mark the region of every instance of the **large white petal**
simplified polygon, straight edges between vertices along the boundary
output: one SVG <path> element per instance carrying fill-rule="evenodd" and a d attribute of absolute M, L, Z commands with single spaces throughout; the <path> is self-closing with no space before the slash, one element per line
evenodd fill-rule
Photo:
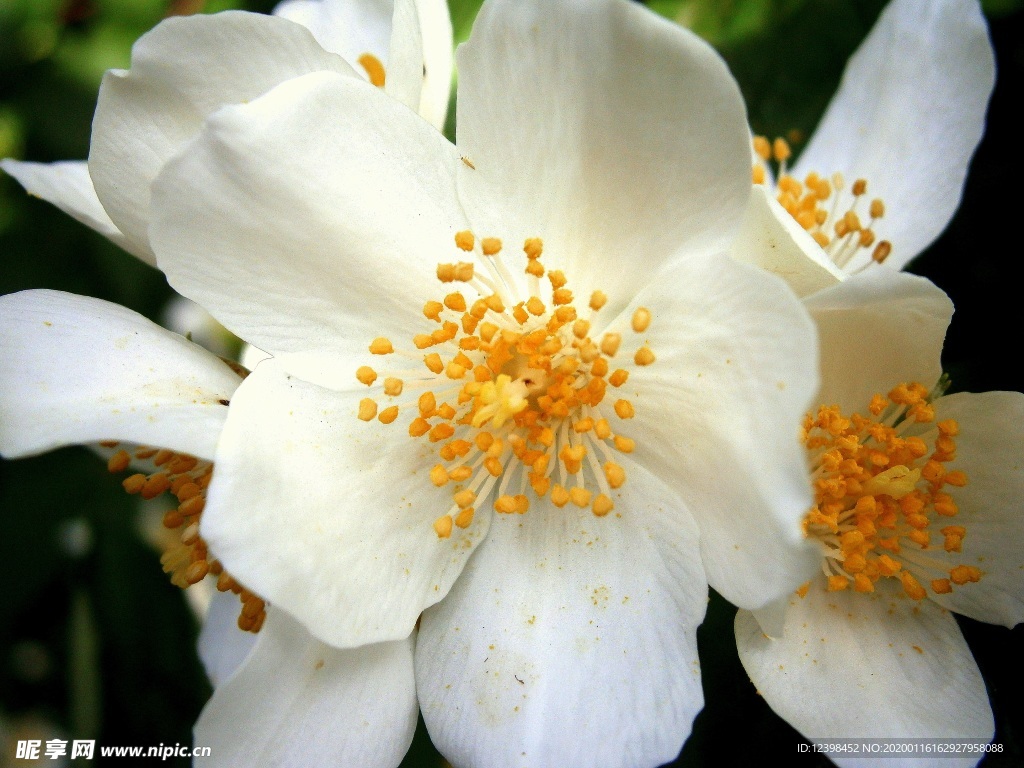
<path fill-rule="evenodd" d="M 469 529 L 456 529 L 450 539 L 438 539 L 432 523 L 452 505 L 451 491 L 433 487 L 428 474 L 438 460 L 431 443 L 410 438 L 403 423 L 361 422 L 356 415 L 363 390 L 338 394 L 284 374 L 278 360 L 266 360 L 244 381 L 234 398 L 217 452 L 215 471 L 201 525 L 203 536 L 234 577 L 278 608 L 293 615 L 321 640 L 338 647 L 403 638 L 410 633 L 421 611 L 444 597 L 476 545 L 486 533 L 490 514 L 481 509 Z"/>
<path fill-rule="evenodd" d="M 962 541 L 962 553 L 933 552 L 952 566 L 966 564 L 980 568 L 984 575 L 979 582 L 953 587 L 952 594 L 934 596 L 937 601 L 952 610 L 979 620 L 1011 627 L 1024 620 L 1024 462 L 1020 456 L 1024 445 L 1024 394 L 1016 392 L 990 392 L 978 394 L 961 393 L 941 398 L 935 402 L 937 419 L 956 418 L 961 432 L 956 438 L 957 458 L 947 467 L 964 470 L 969 481 L 964 488 L 945 488 L 958 504 L 959 512 L 948 523 L 965 526 L 967 534 Z"/>
<path fill-rule="evenodd" d="M 826 591 L 819 576 L 803 598 L 792 596 L 782 638 L 766 638 L 751 613 L 741 610 L 736 617 L 736 637 L 740 658 L 751 680 L 774 711 L 812 741 L 821 743 L 841 739 L 944 739 L 955 738 L 992 739 L 994 724 L 983 679 L 952 615 L 926 600 L 918 604 L 901 593 L 899 586 L 879 581 L 873 594 Z M 861 759 L 835 754 L 830 757 L 841 766 L 888 766 L 920 764 L 920 754 L 889 759 L 883 754 Z M 943 755 L 942 765 L 958 766 L 975 765 L 978 755 L 959 758 Z"/>
<path fill-rule="evenodd" d="M 449 292 L 436 279 L 437 263 L 460 261 L 453 234 L 466 227 L 454 190 L 455 149 L 435 129 L 377 89 L 357 79 L 316 73 L 289 82 L 247 105 L 225 108 L 209 120 L 201 136 L 180 156 L 168 164 L 154 186 L 152 238 L 161 266 L 174 288 L 203 306 L 235 334 L 279 358 L 286 352 L 340 362 L 365 351 L 372 338 L 388 334 L 397 348 L 411 349 L 411 336 L 424 331 L 423 303 Z"/>
<path fill-rule="evenodd" d="M 756 265 L 784 279 L 797 296 L 804 297 L 837 284 L 845 278 L 844 274 L 813 239 L 773 197 L 765 185 L 755 185 L 748 204 L 741 229 L 729 249 L 730 255 L 739 261 Z"/>
<path fill-rule="evenodd" d="M 24 162 L 8 159 L 0 161 L 0 167 L 14 178 L 32 195 L 50 202 L 75 219 L 105 236 L 117 245 L 151 265 L 155 263 L 151 253 L 146 249 L 137 248 L 112 222 L 98 199 L 85 161 L 63 161 L 51 163 Z"/>
<path fill-rule="evenodd" d="M 424 70 L 419 114 L 440 130 L 444 128 L 450 99 L 454 66 L 453 47 L 453 30 L 447 0 L 416 0 L 424 60 Z"/>
<path fill-rule="evenodd" d="M 352 68 L 338 56 L 323 50 L 304 27 L 275 17 L 242 12 L 227 12 L 220 14 L 168 18 L 133 45 L 131 70 L 109 70 L 102 81 L 94 122 L 88 167 L 98 196 L 111 219 L 129 241 L 134 252 L 151 253 L 147 230 L 150 219 L 150 186 L 163 165 L 198 132 L 207 116 L 223 105 L 250 101 L 285 80 L 308 73 L 324 70 L 355 76 Z"/>
<path fill-rule="evenodd" d="M 121 440 L 162 447 L 211 459 L 228 410 L 225 406 L 240 382 L 239 378 L 221 359 L 129 310 L 97 299 L 48 290 L 32 290 L 0 297 L 0 450 L 8 457 L 31 455 L 65 445 L 110 440 Z"/>
<path fill-rule="evenodd" d="M 847 66 L 839 88 L 793 172 L 800 179 L 811 169 L 825 175 L 841 171 L 849 183 L 856 178 L 866 178 L 869 197 L 881 197 L 886 205 L 886 216 L 875 228 L 879 236 L 891 241 L 894 247 L 885 265 L 899 269 L 931 243 L 945 227 L 959 203 L 968 165 L 984 129 L 985 110 L 995 79 L 994 57 L 979 3 L 974 0 L 938 0 L 924 4 L 915 0 L 892 0 Z M 849 265 L 855 269 L 867 256 L 867 251 Z"/>
<path fill-rule="evenodd" d="M 368 768 L 393 768 L 400 763 L 411 742 L 418 716 L 413 673 L 413 638 L 346 650 L 335 649 L 316 640 L 298 622 L 271 607 L 252 654 L 232 678 L 218 687 L 195 725 L 196 744 L 210 747 L 210 757 L 195 760 L 195 765 L 207 768 L 250 766 L 254 768 L 305 768 L 309 766 L 364 766 Z"/>
<path fill-rule="evenodd" d="M 355 64 L 363 53 L 374 55 L 387 68 L 394 4 L 394 0 L 284 0 L 272 10 L 275 15 L 305 26 L 324 49 L 339 55 L 348 62 Z"/>
<path fill-rule="evenodd" d="M 564 269 L 575 291 L 586 297 L 594 288 L 608 292 L 610 310 L 621 308 L 664 262 L 680 251 L 695 254 L 725 250 L 739 226 L 750 190 L 749 137 L 741 95 L 722 60 L 704 41 L 637 4 L 623 0 L 596 0 L 586 3 L 563 0 L 500 0 L 483 5 L 469 42 L 458 49 L 458 148 L 471 164 L 459 167 L 460 194 L 480 237 L 496 235 L 518 250 L 526 238 L 539 237 L 544 241 L 545 266 Z"/>
<path fill-rule="evenodd" d="M 494 766 L 656 766 L 675 759 L 703 702 L 695 634 L 707 606 L 707 588 L 699 561 L 696 526 L 673 492 L 633 462 L 624 462 L 629 480 L 613 497 L 617 508 L 604 519 L 575 507 L 555 508 L 546 497 L 523 516 L 495 515 L 490 533 L 447 598 L 423 614 L 416 655 L 417 684 L 424 718 L 434 743 L 454 765 Z"/>
<path fill-rule="evenodd" d="M 919 382 L 930 388 L 941 375 L 940 357 L 945 333 L 953 313 L 953 304 L 943 291 L 926 279 L 912 275 L 874 269 L 848 279 L 842 283 L 806 298 L 804 303 L 817 325 L 820 344 L 822 382 L 819 404 L 838 404 L 847 415 L 854 412 L 864 414 L 873 395 L 886 393 L 899 383 Z"/>
<path fill-rule="evenodd" d="M 613 429 L 636 439 L 635 459 L 668 483 L 684 500 L 701 529 L 701 550 L 711 585 L 734 604 L 756 609 L 789 592 L 806 579 L 816 562 L 814 551 L 808 546 L 799 523 L 811 505 L 805 450 L 798 440 L 799 425 L 818 387 L 816 342 L 813 325 L 800 303 L 780 278 L 722 256 L 688 260 L 660 273 L 609 329 L 623 334 L 622 354 L 629 356 L 646 341 L 657 358 L 652 365 L 635 368 L 624 386 L 607 397 L 630 399 L 635 409 L 635 418 L 624 422 L 612 417 Z M 631 312 L 640 305 L 650 309 L 653 319 L 648 330 L 638 336 L 629 327 Z"/>
<path fill-rule="evenodd" d="M 241 602 L 234 593 L 215 591 L 211 598 L 198 640 L 198 653 L 208 677 L 215 688 L 221 686 L 239 669 L 251 652 L 256 643 L 258 635 L 239 629 L 237 621 L 241 610 Z"/>

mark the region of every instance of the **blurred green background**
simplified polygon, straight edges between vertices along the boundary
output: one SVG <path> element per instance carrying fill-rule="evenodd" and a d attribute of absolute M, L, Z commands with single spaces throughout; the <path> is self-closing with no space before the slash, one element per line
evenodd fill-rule
<path fill-rule="evenodd" d="M 194 651 L 197 623 L 181 591 L 170 585 L 145 534 L 147 518 L 91 453 L 76 447 L 35 458 L 0 462 L 0 766 L 28 764 L 14 759 L 16 739 L 92 738 L 102 745 L 188 744 L 192 726 L 210 690 Z M 990 107 L 987 132 L 975 158 L 960 209 L 946 233 L 909 268 L 928 277 L 949 293 L 958 308 L 943 355 L 955 390 L 1024 389 L 1019 367 L 1020 289 L 1006 269 L 1021 253 L 1010 224 L 1019 217 L 1021 158 L 1015 110 L 1019 107 L 1024 60 L 1022 0 L 983 2 L 997 55 L 998 81 Z M 93 110 L 102 72 L 128 65 L 131 42 L 167 15 L 241 8 L 268 13 L 275 3 L 267 0 L 0 0 L 0 156 L 45 161 L 86 158 Z M 695 29 L 721 50 L 744 90 L 754 130 L 767 135 L 810 134 L 836 86 L 846 60 L 874 22 L 884 3 L 874 0 L 650 0 L 652 9 Z M 42 201 L 27 196 L 13 180 L 0 173 L 0 294 L 42 286 L 95 296 L 125 305 L 158 321 L 172 293 L 160 275 Z M 829 765 L 823 757 L 795 753 L 800 736 L 768 709 L 741 669 L 732 640 L 733 608 L 714 594 L 700 637 L 706 704 L 676 765 L 745 765 L 774 756 L 794 765 Z M 1003 753 L 985 759 L 989 766 L 1024 766 L 1024 625 L 1012 631 L 962 619 L 962 627 L 988 685 Z M 450 0 L 457 41 L 467 38 L 479 0 Z M 422 726 L 405 765 L 442 766 Z"/>

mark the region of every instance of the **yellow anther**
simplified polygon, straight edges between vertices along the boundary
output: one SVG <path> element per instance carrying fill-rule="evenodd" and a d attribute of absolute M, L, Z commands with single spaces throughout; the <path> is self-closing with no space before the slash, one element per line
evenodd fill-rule
<path fill-rule="evenodd" d="M 544 268 L 539 261 L 529 261 L 524 271 L 529 274 L 539 278 L 544 276 L 545 272 Z"/>
<path fill-rule="evenodd" d="M 454 434 L 454 429 L 450 424 L 444 423 L 440 423 L 433 426 L 428 434 L 428 438 L 430 442 L 437 442 L 448 439 L 450 437 Z"/>
<path fill-rule="evenodd" d="M 471 231 L 467 230 L 456 232 L 455 237 L 455 243 L 458 248 L 464 251 L 469 252 L 473 250 L 475 243 L 475 236 Z"/>
<path fill-rule="evenodd" d="M 602 517 L 606 515 L 614 509 L 614 504 L 609 497 L 602 493 L 600 494 L 593 500 L 592 511 L 595 516 Z"/>
<path fill-rule="evenodd" d="M 869 577 L 862 573 L 860 573 L 855 575 L 854 580 L 854 591 L 862 593 L 869 593 L 874 591 L 874 587 L 873 583 Z"/>
<path fill-rule="evenodd" d="M 569 490 L 569 497 L 573 504 L 581 508 L 584 508 L 590 505 L 592 493 L 584 487 L 576 486 Z"/>
<path fill-rule="evenodd" d="M 377 57 L 367 52 L 360 55 L 357 60 L 366 72 L 368 76 L 370 83 L 376 87 L 381 88 L 385 85 L 386 75 L 385 69 L 382 63 Z"/>
<path fill-rule="evenodd" d="M 500 314 L 505 311 L 505 306 L 500 297 L 496 294 L 492 294 L 484 299 L 487 308 L 496 313 Z"/>
<path fill-rule="evenodd" d="M 573 325 L 573 335 L 579 339 L 584 339 L 587 335 L 589 333 L 590 325 L 589 321 L 582 319 L 577 319 Z"/>
<path fill-rule="evenodd" d="M 393 353 L 394 349 L 390 340 L 384 337 L 378 337 L 373 340 L 369 346 L 369 350 L 372 354 L 379 355 L 384 355 Z"/>
<path fill-rule="evenodd" d="M 445 515 L 435 519 L 433 526 L 436 533 L 439 538 L 444 539 L 449 538 L 451 535 L 453 527 L 453 522 L 451 516 Z"/>
<path fill-rule="evenodd" d="M 915 600 L 923 600 L 927 595 L 925 590 L 914 576 L 909 571 L 903 570 L 899 574 L 904 590 L 909 597 Z"/>
<path fill-rule="evenodd" d="M 593 311 L 599 311 L 608 301 L 606 294 L 599 290 L 595 290 L 590 297 L 589 306 Z"/>
<path fill-rule="evenodd" d="M 877 244 L 872 254 L 873 261 L 880 264 L 884 262 L 891 252 L 892 245 L 887 241 L 883 240 Z"/>
<path fill-rule="evenodd" d="M 433 339 L 432 334 L 418 334 L 413 337 L 414 346 L 418 349 L 426 349 L 435 344 L 435 340 Z"/>
<path fill-rule="evenodd" d="M 472 468 L 467 466 L 459 466 L 451 470 L 449 474 L 451 480 L 455 482 L 462 482 L 468 479 L 472 476 L 473 472 Z"/>
<path fill-rule="evenodd" d="M 548 273 L 548 277 L 554 291 L 564 287 L 567 283 L 567 279 L 562 271 L 558 270 L 553 270 Z"/>
<path fill-rule="evenodd" d="M 485 469 L 494 477 L 498 477 L 501 475 L 503 468 L 499 459 L 490 455 L 484 462 Z"/>
<path fill-rule="evenodd" d="M 419 437 L 427 433 L 430 429 L 430 424 L 423 417 L 417 417 L 410 423 L 409 430 L 410 437 Z"/>
<path fill-rule="evenodd" d="M 364 398 L 359 402 L 358 417 L 359 419 L 365 421 L 370 421 L 377 415 L 377 403 L 370 398 Z"/>
<path fill-rule="evenodd" d="M 950 577 L 953 583 L 960 586 L 970 583 L 980 581 L 982 574 L 980 570 L 974 566 L 960 565 L 951 569 L 950 573 Z"/>
<path fill-rule="evenodd" d="M 453 292 L 444 297 L 444 305 L 453 311 L 464 312 L 467 307 L 465 299 L 461 293 L 457 292 Z"/>
<path fill-rule="evenodd" d="M 614 357 L 618 350 L 621 343 L 621 335 L 616 333 L 606 333 L 602 338 L 600 346 L 600 349 L 602 353 L 610 357 Z"/>
<path fill-rule="evenodd" d="M 445 375 L 449 378 L 455 380 L 462 379 L 466 374 L 466 369 L 457 363 L 451 362 L 445 367 Z"/>
<path fill-rule="evenodd" d="M 455 525 L 460 528 L 464 529 L 469 527 L 473 522 L 475 511 L 473 507 L 469 507 L 461 510 L 457 515 L 455 519 Z"/>
<path fill-rule="evenodd" d="M 611 488 L 616 489 L 620 487 L 625 483 L 626 477 L 624 469 L 619 465 L 613 462 L 606 462 L 603 467 L 606 478 Z"/>
<path fill-rule="evenodd" d="M 368 386 L 372 385 L 377 378 L 377 374 L 370 366 L 360 366 L 356 372 L 356 377 L 358 381 Z"/>
<path fill-rule="evenodd" d="M 403 390 L 403 380 L 393 377 L 387 377 L 384 381 L 384 391 L 386 395 L 394 397 L 400 395 Z"/>
<path fill-rule="evenodd" d="M 608 372 L 609 367 L 606 359 L 602 357 L 598 357 L 594 361 L 590 371 L 592 376 L 599 377 L 604 377 Z"/>
<path fill-rule="evenodd" d="M 752 183 L 756 185 L 765 184 L 766 176 L 765 168 L 761 165 L 752 165 L 751 177 Z"/>
<path fill-rule="evenodd" d="M 107 463 L 108 471 L 112 473 L 119 473 L 127 469 L 131 460 L 131 456 L 123 448 L 109 458 Z"/>
<path fill-rule="evenodd" d="M 771 143 L 769 141 L 766 137 L 758 135 L 759 136 L 754 136 L 752 141 L 754 151 L 762 160 L 767 161 L 771 159 L 772 153 Z"/>
<path fill-rule="evenodd" d="M 628 380 L 628 372 L 622 369 L 616 369 L 611 375 L 608 380 L 611 385 L 615 387 L 620 387 Z"/>
<path fill-rule="evenodd" d="M 518 505 L 515 497 L 508 495 L 504 495 L 497 498 L 494 504 L 495 511 L 505 514 L 510 514 L 516 512 Z"/>
<path fill-rule="evenodd" d="M 787 160 L 791 157 L 792 153 L 791 149 L 787 141 L 780 137 L 774 140 L 772 147 L 772 151 L 775 161 L 779 162 L 783 162 Z"/>
<path fill-rule="evenodd" d="M 876 199 L 872 200 L 869 208 L 870 216 L 875 219 L 884 217 L 885 211 L 884 202 L 880 199 Z"/>
<path fill-rule="evenodd" d="M 467 489 L 454 494 L 453 499 L 460 508 L 469 507 L 476 501 L 476 494 L 472 491 Z"/>
<path fill-rule="evenodd" d="M 640 366 L 646 366 L 652 364 L 656 359 L 654 354 L 650 348 L 645 345 L 637 350 L 634 356 L 634 362 Z"/>
<path fill-rule="evenodd" d="M 391 424 L 396 420 L 399 414 L 399 408 L 396 406 L 389 406 L 381 411 L 378 416 L 379 421 L 384 424 Z"/>
<path fill-rule="evenodd" d="M 541 316 L 547 310 L 544 304 L 537 296 L 532 296 L 526 303 L 526 308 L 529 313 L 535 316 Z"/>
<path fill-rule="evenodd" d="M 502 248 L 502 241 L 498 238 L 488 237 L 481 240 L 481 246 L 483 254 L 487 256 L 493 256 L 499 253 Z"/>
<path fill-rule="evenodd" d="M 844 216 L 844 220 L 847 230 L 853 232 L 859 232 L 861 228 L 860 220 L 855 211 L 849 210 Z"/>
<path fill-rule="evenodd" d="M 443 465 L 437 463 L 430 472 L 430 478 L 433 484 L 438 487 L 444 486 L 449 480 L 448 472 Z"/>
<path fill-rule="evenodd" d="M 647 308 L 641 307 L 636 309 L 632 317 L 631 324 L 633 331 L 637 333 L 642 333 L 647 330 L 651 322 L 652 316 L 650 311 Z"/>
<path fill-rule="evenodd" d="M 635 414 L 634 408 L 628 400 L 622 399 L 618 399 L 614 405 L 614 412 L 622 419 L 631 419 Z"/>
<path fill-rule="evenodd" d="M 851 188 L 853 195 L 858 197 L 862 195 L 866 192 L 867 186 L 867 181 L 864 179 L 856 179 L 853 184 Z"/>
<path fill-rule="evenodd" d="M 434 415 L 437 407 L 436 398 L 432 391 L 427 391 L 420 395 L 417 402 L 418 409 L 422 417 L 428 418 Z"/>
<path fill-rule="evenodd" d="M 574 431 L 578 433 L 584 433 L 594 429 L 594 420 L 590 417 L 577 420 L 573 425 Z"/>
<path fill-rule="evenodd" d="M 931 581 L 932 590 L 937 594 L 948 594 L 952 592 L 952 586 L 949 579 L 936 579 Z"/>
<path fill-rule="evenodd" d="M 424 356 L 424 364 L 430 371 L 436 374 L 440 374 L 444 369 L 444 365 L 438 353 L 432 353 Z"/>
<path fill-rule="evenodd" d="M 555 484 L 550 493 L 550 497 L 552 502 L 556 507 L 561 508 L 565 506 L 570 500 L 570 495 L 569 491 L 559 484 Z"/>
<path fill-rule="evenodd" d="M 634 451 L 635 447 L 635 441 L 630 438 L 625 437 L 621 435 L 615 435 L 613 441 L 616 449 L 623 453 L 630 453 Z"/>
<path fill-rule="evenodd" d="M 833 575 L 828 578 L 828 591 L 841 591 L 848 588 L 850 581 L 847 577 L 840 575 Z"/>
<path fill-rule="evenodd" d="M 559 306 L 554 313 L 554 317 L 558 322 L 563 324 L 572 322 L 577 318 L 577 314 L 575 308 L 571 306 Z"/>
<path fill-rule="evenodd" d="M 573 295 L 570 289 L 564 288 L 558 288 L 553 291 L 552 298 L 553 305 L 561 306 L 570 304 L 573 300 Z"/>
<path fill-rule="evenodd" d="M 524 243 L 523 249 L 528 259 L 533 260 L 539 258 L 543 251 L 543 242 L 541 238 L 527 238 Z"/>

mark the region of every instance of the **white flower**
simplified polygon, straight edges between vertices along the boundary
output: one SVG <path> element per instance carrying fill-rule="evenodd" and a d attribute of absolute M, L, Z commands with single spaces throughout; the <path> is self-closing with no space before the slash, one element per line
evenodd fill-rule
<path fill-rule="evenodd" d="M 1011 627 L 1024 619 L 1024 467 L 1019 460 L 1024 439 L 1024 394 L 1013 392 L 927 396 L 940 374 L 939 355 L 952 307 L 945 295 L 923 278 L 875 272 L 851 278 L 806 300 L 820 330 L 824 350 L 822 408 L 809 419 L 807 441 L 817 500 L 807 519 L 808 536 L 821 546 L 822 572 L 781 606 L 781 615 L 761 614 L 770 638 L 752 613 L 741 610 L 736 619 L 737 644 L 745 669 L 772 709 L 809 738 L 820 743 L 843 738 L 970 738 L 991 741 L 994 727 L 983 680 L 950 611 Z M 857 758 L 836 753 L 829 756 L 841 765 L 861 765 Z M 909 764 L 917 758 L 902 755 L 871 764 Z M 972 754 L 950 764 L 975 764 L 981 755 Z"/>
<path fill-rule="evenodd" d="M 156 264 L 148 236 L 150 185 L 163 165 L 195 136 L 208 116 L 224 105 L 247 102 L 286 80 L 312 72 L 329 71 L 383 83 L 384 90 L 441 128 L 445 122 L 452 70 L 452 29 L 445 0 L 396 0 L 392 3 L 369 0 L 288 0 L 277 7 L 273 16 L 231 11 L 213 15 L 170 18 L 142 37 L 133 48 L 131 71 L 111 70 L 106 74 L 94 119 L 89 163 L 78 161 L 43 163 L 2 160 L 0 166 L 32 194 L 47 200 L 147 263 Z"/>
<path fill-rule="evenodd" d="M 755 187 L 743 233 L 732 253 L 741 260 L 752 261 L 786 277 L 802 296 L 879 262 L 898 270 L 925 249 L 941 233 L 958 206 L 970 159 L 983 133 L 986 107 L 994 84 L 995 64 L 984 18 L 976 0 L 939 0 L 925 4 L 911 0 L 893 0 L 884 10 L 874 28 L 848 63 L 839 88 L 807 145 L 791 169 L 787 167 L 790 151 L 781 139 L 773 147 L 763 138 L 755 139 L 755 180 L 765 179 Z M 764 155 L 782 163 L 777 183 Z"/>
<path fill-rule="evenodd" d="M 811 499 L 795 429 L 818 383 L 814 332 L 803 308 L 779 280 L 720 255 L 734 237 L 750 192 L 745 115 L 734 81 L 708 46 L 630 2 L 498 2 L 486 4 L 461 55 L 458 148 L 404 106 L 354 77 L 322 71 L 292 78 L 245 103 L 220 108 L 165 162 L 149 188 L 145 235 L 171 283 L 241 337 L 270 353 L 231 395 L 202 522 L 204 537 L 231 573 L 272 604 L 253 648 L 223 627 L 219 606 L 204 640 L 204 657 L 219 687 L 197 726 L 197 743 L 212 745 L 219 764 L 395 764 L 409 743 L 418 704 L 437 747 L 456 764 L 600 765 L 657 765 L 675 757 L 702 703 L 695 633 L 705 611 L 708 581 L 735 604 L 756 609 L 788 593 L 809 575 L 816 559 L 798 524 Z M 135 83 L 120 111 L 176 109 L 144 70 L 175 71 L 177 51 L 168 50 L 122 80 Z M 17 308 L 0 337 L 3 354 L 46 339 Z M 12 374 L 0 390 L 14 412 L 36 389 Z M 127 207 L 97 181 L 108 173 L 94 147 L 91 171 L 108 212 Z M 90 356 L 88 366 L 102 371 L 109 348 Z"/>

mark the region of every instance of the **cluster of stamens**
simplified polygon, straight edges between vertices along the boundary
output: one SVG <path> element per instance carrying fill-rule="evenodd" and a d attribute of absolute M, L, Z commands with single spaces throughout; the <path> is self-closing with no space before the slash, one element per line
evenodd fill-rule
<path fill-rule="evenodd" d="M 767 179 L 766 165 L 774 160 L 776 172 L 776 199 L 793 218 L 829 255 L 838 267 L 845 268 L 857 254 L 871 249 L 871 260 L 866 264 L 883 263 L 893 249 L 888 240 L 876 241 L 874 226 L 885 214 L 885 205 L 881 199 L 875 198 L 866 203 L 867 181 L 859 178 L 847 189 L 844 177 L 838 172 L 827 179 L 812 171 L 801 181 L 787 173 L 787 165 L 793 151 L 784 139 L 776 138 L 773 143 L 761 135 L 753 138 L 754 151 L 760 160 L 753 165 L 752 179 L 755 184 L 765 184 Z M 868 221 L 861 221 L 866 212 Z"/>
<path fill-rule="evenodd" d="M 231 591 L 239 596 L 242 606 L 237 625 L 244 631 L 259 632 L 266 615 L 264 601 L 240 584 L 224 570 L 222 564 L 210 556 L 206 543 L 199 534 L 200 519 L 206 503 L 206 495 L 212 476 L 213 464 L 190 455 L 151 447 L 120 447 L 117 441 L 101 442 L 104 447 L 118 450 L 107 460 L 110 473 L 123 473 L 133 464 L 152 464 L 154 472 L 132 474 L 122 482 L 127 493 L 149 500 L 170 492 L 178 501 L 176 508 L 167 511 L 163 518 L 163 526 L 174 534 L 175 539 L 161 557 L 161 564 L 174 584 L 184 589 L 201 581 L 209 574 L 217 575 L 217 589 L 223 592 Z"/>
<path fill-rule="evenodd" d="M 598 290 L 589 297 L 589 318 L 579 317 L 564 273 L 542 266 L 543 242 L 538 238 L 526 239 L 523 248 L 530 298 L 513 303 L 515 282 L 501 257 L 502 243 L 496 238 L 477 239 L 469 230 L 456 233 L 455 246 L 465 253 L 479 253 L 488 275 L 478 275 L 473 262 L 442 263 L 436 269 L 440 283 L 463 283 L 476 294 L 469 298 L 458 290 L 425 304 L 422 315 L 438 327 L 411 340 L 417 351 L 396 351 L 389 338 L 377 338 L 368 346 L 371 354 L 401 356 L 418 364 L 414 369 L 389 372 L 382 380 L 370 365 L 357 369 L 357 380 L 395 402 L 381 408 L 375 398 L 362 399 L 357 418 L 390 425 L 406 410 L 409 436 L 437 444 L 438 462 L 429 473 L 436 487 L 452 487 L 452 502 L 447 512 L 434 520 L 434 529 L 441 539 L 472 523 L 477 505 L 494 494 L 493 508 L 500 513 L 525 513 L 530 505 L 529 490 L 560 508 L 570 503 L 604 517 L 613 510 L 612 491 L 621 487 L 627 479 L 612 450 L 629 454 L 636 445 L 606 418 L 608 387 L 621 388 L 630 374 L 625 368 L 612 366 L 623 340 L 619 333 L 606 333 L 594 340 L 589 331 L 608 297 Z M 618 397 L 608 410 L 621 422 L 634 417 L 634 406 L 628 399 Z M 632 316 L 632 331 L 642 335 L 651 324 L 651 311 L 639 307 Z M 656 361 L 654 353 L 645 342 L 634 349 L 632 363 L 643 367 Z M 550 303 L 540 299 L 541 277 L 550 283 Z"/>
<path fill-rule="evenodd" d="M 983 576 L 977 567 L 963 563 L 950 568 L 949 563 L 928 553 L 940 546 L 947 553 L 960 552 L 967 529 L 953 522 L 959 508 L 945 489 L 966 486 L 967 478 L 961 470 L 948 470 L 946 465 L 955 459 L 958 424 L 954 419 L 937 422 L 927 388 L 915 383 L 898 385 L 885 397 L 876 393 L 868 408 L 870 415 L 844 416 L 836 406 L 822 406 L 816 415 L 808 414 L 804 424 L 804 439 L 812 459 L 815 504 L 805 519 L 805 531 L 822 545 L 824 574 L 831 592 L 851 588 L 861 593 L 874 592 L 876 582 L 884 576 L 900 580 L 904 592 L 916 601 L 928 595 L 927 586 L 935 594 L 949 594 L 954 587 L 977 581 Z M 807 584 L 799 592 L 806 595 Z"/>

